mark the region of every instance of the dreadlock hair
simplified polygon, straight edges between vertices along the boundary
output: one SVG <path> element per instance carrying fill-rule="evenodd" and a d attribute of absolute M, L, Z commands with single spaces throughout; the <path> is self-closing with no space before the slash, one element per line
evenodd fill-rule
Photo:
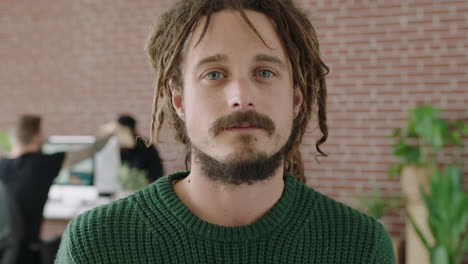
<path fill-rule="evenodd" d="M 320 59 L 319 46 L 315 30 L 305 14 L 295 6 L 291 0 L 182 0 L 162 15 L 153 27 L 146 45 L 146 50 L 152 67 L 156 73 L 150 140 L 149 144 L 153 144 L 155 129 L 158 140 L 165 119 L 175 131 L 175 140 L 185 145 L 187 149 L 185 163 L 188 169 L 191 152 L 191 144 L 186 132 L 184 123 L 177 115 L 172 105 L 171 83 L 178 89 L 183 90 L 181 66 L 185 43 L 197 25 L 201 18 L 206 18 L 198 44 L 203 38 L 209 25 L 211 17 L 214 13 L 224 10 L 231 10 L 238 11 L 251 29 L 263 42 L 268 47 L 264 40 L 246 15 L 244 10 L 249 10 L 261 13 L 267 16 L 272 22 L 288 57 L 292 67 L 293 85 L 301 90 L 304 97 L 299 113 L 294 120 L 291 135 L 285 147 L 285 170 L 291 173 L 301 182 L 305 183 L 304 166 L 299 148 L 315 108 L 318 119 L 318 123 L 322 136 L 316 142 L 316 150 L 323 156 L 327 156 L 320 148 L 328 136 L 326 109 L 326 99 L 327 95 L 325 77 L 329 72 L 329 67 Z"/>

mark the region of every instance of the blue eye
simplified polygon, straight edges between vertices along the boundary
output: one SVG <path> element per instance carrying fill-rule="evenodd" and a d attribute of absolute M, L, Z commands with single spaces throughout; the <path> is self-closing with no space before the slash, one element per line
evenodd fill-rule
<path fill-rule="evenodd" d="M 206 75 L 205 78 L 206 78 L 210 80 L 217 80 L 222 78 L 225 76 L 222 73 L 218 72 L 214 71 L 216 72 L 211 72 Z"/>
<path fill-rule="evenodd" d="M 270 78 L 275 75 L 274 74 L 272 71 L 268 70 L 264 70 L 266 69 L 263 70 L 259 70 L 257 73 L 259 77 L 264 78 Z"/>

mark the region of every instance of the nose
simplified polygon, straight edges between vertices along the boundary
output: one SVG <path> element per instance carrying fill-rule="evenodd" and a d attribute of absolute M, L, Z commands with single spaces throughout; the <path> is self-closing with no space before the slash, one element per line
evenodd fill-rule
<path fill-rule="evenodd" d="M 230 107 L 234 110 L 249 110 L 255 108 L 254 95 L 254 91 L 251 89 L 254 88 L 250 85 L 249 80 L 243 79 L 235 79 L 237 80 L 232 80 L 231 84 L 229 88 L 229 103 Z"/>

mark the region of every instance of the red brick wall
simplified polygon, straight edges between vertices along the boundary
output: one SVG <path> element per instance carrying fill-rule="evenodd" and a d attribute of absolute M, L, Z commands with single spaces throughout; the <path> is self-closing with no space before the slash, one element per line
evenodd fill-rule
<path fill-rule="evenodd" d="M 330 135 L 324 149 L 330 155 L 319 164 L 314 161 L 316 133 L 314 123 L 305 138 L 302 150 L 306 165 L 308 185 L 345 203 L 377 184 L 383 188 L 386 195 L 400 193 L 399 181 L 387 179 L 386 170 L 392 161 L 388 136 L 392 128 L 401 126 L 406 111 L 417 103 L 430 103 L 444 109 L 447 117 L 468 119 L 468 54 L 468 1 L 390 0 L 326 0 L 306 1 L 298 1 L 308 12 L 318 32 L 324 60 L 332 68 L 328 79 L 329 101 L 328 106 Z M 1 17 L 0 68 L 0 129 L 10 126 L 18 113 L 34 112 L 44 115 L 46 134 L 92 134 L 100 124 L 116 117 L 118 113 L 128 112 L 138 117 L 141 134 L 148 135 L 151 108 L 153 77 L 143 49 L 151 22 L 173 1 L 113 1 L 112 5 L 88 0 L 78 1 L 19 1 L 7 0 L 0 2 Z M 165 162 L 166 172 L 184 169 L 182 148 L 162 143 L 159 147 Z M 384 221 L 392 234 L 400 236 L 405 222 L 402 213 L 385 217 Z M 468 172 L 468 162 L 464 162 L 464 171 Z M 165 133 L 164 139 L 169 142 L 169 134 Z M 465 161 L 468 154 L 464 151 Z"/>
<path fill-rule="evenodd" d="M 328 106 L 329 114 L 330 136 L 325 148 L 330 155 L 319 164 L 313 162 L 313 155 L 308 155 L 307 170 L 311 186 L 344 202 L 364 191 L 369 191 L 377 182 L 384 190 L 384 194 L 400 193 L 399 181 L 387 180 L 386 169 L 394 160 L 391 155 L 390 142 L 387 138 L 393 128 L 400 126 L 404 120 L 406 111 L 417 103 L 429 103 L 443 108 L 447 118 L 461 118 L 468 119 L 468 16 L 468 1 L 350 1 L 302 1 L 304 7 L 308 10 L 320 36 L 320 43 L 325 60 L 331 67 L 331 73 L 328 78 L 329 100 Z M 384 219 L 391 233 L 397 235 L 403 231 L 404 218 L 402 214 L 390 215 Z M 314 132 L 305 140 L 305 153 L 313 154 Z M 468 162 L 464 162 L 464 171 L 468 172 Z M 468 156 L 465 148 L 464 155 L 465 161 Z"/>

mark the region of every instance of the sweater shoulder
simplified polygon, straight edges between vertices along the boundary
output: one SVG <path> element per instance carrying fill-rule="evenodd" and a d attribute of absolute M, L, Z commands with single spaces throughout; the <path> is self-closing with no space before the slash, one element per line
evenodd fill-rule
<path fill-rule="evenodd" d="M 70 235 L 76 239 L 91 240 L 97 239 L 100 240 L 107 236 L 111 236 L 111 234 L 115 234 L 115 231 L 121 231 L 122 227 L 132 223 L 139 218 L 137 210 L 135 208 L 134 199 L 134 195 L 109 203 L 85 212 L 75 218 L 69 223 L 67 228 Z"/>
<path fill-rule="evenodd" d="M 141 203 L 145 203 L 147 200 L 151 200 L 157 198 L 157 189 L 154 183 L 126 197 L 101 206 L 88 211 L 80 215 L 72 221 L 87 225 L 101 225 L 101 223 L 114 224 L 124 224 L 137 219 L 144 217 L 139 209 Z"/>
<path fill-rule="evenodd" d="M 141 213 L 138 209 L 138 199 L 142 194 L 151 190 L 151 186 L 127 197 L 99 207 L 86 212 L 73 219 L 68 225 L 63 237 L 57 258 L 58 263 L 110 263 L 114 256 L 121 254 L 122 249 L 115 245 L 124 245 L 128 243 L 134 243 L 138 241 L 145 241 L 152 233 L 147 231 L 151 229 L 149 229 L 146 221 L 142 221 L 143 217 Z"/>
<path fill-rule="evenodd" d="M 320 193 L 308 187 L 303 187 L 308 189 L 304 192 L 310 193 L 309 197 L 313 197 L 312 203 L 314 204 L 307 220 L 308 222 L 307 227 L 311 233 L 311 237 L 320 237 L 321 241 L 317 244 L 325 248 L 329 245 L 334 245 L 335 252 L 342 255 L 346 252 L 351 252 L 352 257 L 364 261 L 358 263 L 394 263 L 394 255 L 390 237 L 384 226 L 374 218 L 359 211 L 349 206 Z M 386 258 L 378 259 L 382 262 L 374 262 L 378 254 L 385 254 Z"/>
<path fill-rule="evenodd" d="M 372 217 L 361 212 L 347 205 L 304 185 L 305 193 L 309 193 L 308 197 L 312 197 L 311 203 L 315 203 L 313 207 L 311 207 L 314 212 L 311 216 L 317 215 L 326 219 L 332 222 L 336 222 L 345 223 L 352 222 L 357 225 L 369 227 L 376 227 L 374 226 L 380 223 Z"/>

